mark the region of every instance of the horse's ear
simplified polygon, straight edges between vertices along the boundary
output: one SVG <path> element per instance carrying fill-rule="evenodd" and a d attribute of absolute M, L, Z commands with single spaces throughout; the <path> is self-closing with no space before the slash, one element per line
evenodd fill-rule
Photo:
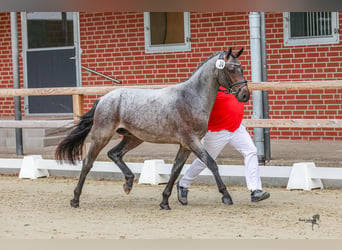
<path fill-rule="evenodd" d="M 232 52 L 232 48 L 230 48 L 226 56 L 226 59 L 227 61 L 230 56 Z"/>
<path fill-rule="evenodd" d="M 240 51 L 239 50 L 236 56 L 237 57 L 239 57 L 242 53 L 244 49 L 243 47 Z"/>

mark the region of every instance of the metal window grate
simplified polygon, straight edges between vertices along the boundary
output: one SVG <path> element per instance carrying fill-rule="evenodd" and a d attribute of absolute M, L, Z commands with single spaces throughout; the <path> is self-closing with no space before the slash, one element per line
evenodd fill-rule
<path fill-rule="evenodd" d="M 332 25 L 332 21 L 331 12 L 290 12 L 291 34 L 290 32 L 292 38 L 309 37 L 313 37 L 332 36 L 333 34 Z"/>

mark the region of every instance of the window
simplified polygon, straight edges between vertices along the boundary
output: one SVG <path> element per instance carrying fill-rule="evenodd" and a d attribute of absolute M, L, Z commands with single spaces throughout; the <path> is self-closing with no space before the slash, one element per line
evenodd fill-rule
<path fill-rule="evenodd" d="M 74 46 L 73 31 L 73 14 L 70 12 L 27 12 L 27 23 L 28 45 L 28 49 L 68 46 Z"/>
<path fill-rule="evenodd" d="M 145 49 L 146 53 L 161 52 L 191 51 L 189 12 L 145 12 L 144 15 L 145 39 Z"/>
<path fill-rule="evenodd" d="M 323 44 L 330 44 L 339 43 L 339 37 L 338 12 L 284 12 L 284 39 L 285 45 L 300 45 Z"/>

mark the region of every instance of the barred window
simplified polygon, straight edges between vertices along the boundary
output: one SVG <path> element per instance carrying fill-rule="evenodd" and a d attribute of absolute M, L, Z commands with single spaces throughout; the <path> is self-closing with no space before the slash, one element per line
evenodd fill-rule
<path fill-rule="evenodd" d="M 299 45 L 322 44 L 328 44 L 339 43 L 338 14 L 337 12 L 284 12 L 284 39 L 285 45 Z"/>

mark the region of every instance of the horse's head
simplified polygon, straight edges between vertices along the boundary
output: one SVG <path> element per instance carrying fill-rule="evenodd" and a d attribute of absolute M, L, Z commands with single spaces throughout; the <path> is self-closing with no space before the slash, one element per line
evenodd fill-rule
<path fill-rule="evenodd" d="M 250 94 L 247 83 L 243 76 L 243 69 L 241 64 L 237 58 L 243 53 L 243 48 L 235 54 L 233 53 L 231 47 L 228 52 L 225 51 L 220 53 L 219 58 L 216 62 L 216 66 L 219 70 L 218 79 L 219 84 L 227 89 L 229 93 L 234 94 L 239 102 L 246 102 L 250 99 Z"/>

